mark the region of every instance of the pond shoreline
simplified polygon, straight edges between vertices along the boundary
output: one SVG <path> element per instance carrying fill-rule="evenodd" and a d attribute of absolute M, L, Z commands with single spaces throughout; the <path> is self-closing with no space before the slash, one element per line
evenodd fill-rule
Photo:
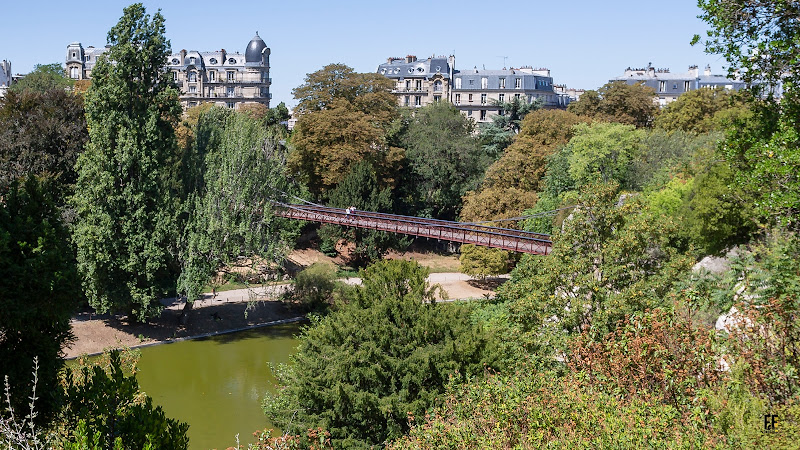
<path fill-rule="evenodd" d="M 272 286 L 224 291 L 213 294 L 209 293 L 194 302 L 184 321 L 180 319 L 185 303 L 178 299 L 166 299 L 162 301 L 164 308 L 160 316 L 146 323 L 131 322 L 125 315 L 97 315 L 90 310 L 82 311 L 70 320 L 75 339 L 63 348 L 64 359 L 73 359 L 81 355 L 97 355 L 108 349 L 121 347 L 138 348 L 164 343 L 169 343 L 223 334 L 255 328 L 302 320 L 301 313 L 277 299 L 287 289 L 288 285 Z M 479 283 L 463 273 L 432 273 L 427 280 L 431 283 L 440 285 L 451 299 L 479 299 L 493 297 L 495 285 Z M 356 279 L 350 279 L 350 283 L 357 284 Z M 506 279 L 496 279 L 498 283 Z"/>
<path fill-rule="evenodd" d="M 175 343 L 192 340 L 199 339 L 245 331 L 272 326 L 301 322 L 309 320 L 306 316 L 298 316 L 292 318 L 276 320 L 264 323 L 231 329 L 211 332 L 201 334 L 145 343 L 130 346 L 126 346 L 132 349 L 136 349 Z M 106 350 L 89 353 L 84 353 L 79 355 L 63 358 L 66 360 L 73 360 L 83 356 L 98 356 Z"/>

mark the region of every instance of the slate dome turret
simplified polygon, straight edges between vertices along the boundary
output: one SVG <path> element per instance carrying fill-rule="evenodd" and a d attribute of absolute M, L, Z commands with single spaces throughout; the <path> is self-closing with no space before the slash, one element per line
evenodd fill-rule
<path fill-rule="evenodd" d="M 248 45 L 245 54 L 245 58 L 246 62 L 251 63 L 261 63 L 263 59 L 262 53 L 267 47 L 266 43 L 261 39 L 257 32 L 251 40 Z"/>

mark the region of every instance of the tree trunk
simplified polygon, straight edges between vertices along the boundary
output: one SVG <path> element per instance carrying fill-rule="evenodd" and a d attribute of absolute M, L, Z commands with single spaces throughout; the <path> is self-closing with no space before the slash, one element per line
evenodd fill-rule
<path fill-rule="evenodd" d="M 184 326 L 187 325 L 188 321 L 188 313 L 192 310 L 193 302 L 194 301 L 188 301 L 188 298 L 181 313 L 179 317 L 179 324 Z"/>

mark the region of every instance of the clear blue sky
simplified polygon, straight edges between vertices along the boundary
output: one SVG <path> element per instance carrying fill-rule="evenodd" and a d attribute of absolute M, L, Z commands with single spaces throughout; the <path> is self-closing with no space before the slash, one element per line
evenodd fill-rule
<path fill-rule="evenodd" d="M 724 73 L 724 60 L 717 55 L 705 55 L 701 48 L 688 45 L 694 34 L 705 34 L 706 24 L 695 17 L 700 13 L 695 0 L 664 2 L 619 0 L 505 1 L 449 0 L 361 1 L 285 1 L 199 0 L 191 1 L 143 1 L 150 15 L 161 8 L 172 49 L 243 51 L 256 30 L 271 49 L 273 107 L 283 100 L 291 108 L 295 103 L 290 90 L 302 83 L 305 75 L 333 62 L 345 63 L 360 72 L 374 71 L 387 57 L 411 54 L 420 57 L 455 54 L 457 68 L 503 68 L 505 58 L 507 66 L 549 67 L 555 82 L 576 88 L 597 89 L 611 78 L 621 75 L 626 67 L 645 67 L 650 61 L 656 67 L 684 73 L 690 65 L 711 65 L 713 73 Z M 118 20 L 128 2 L 114 0 L 85 2 L 19 0 L 4 2 L 2 33 L 0 39 L 0 59 L 11 60 L 13 73 L 28 73 L 36 63 L 64 62 L 68 43 L 78 41 L 84 45 L 105 46 L 107 32 Z"/>

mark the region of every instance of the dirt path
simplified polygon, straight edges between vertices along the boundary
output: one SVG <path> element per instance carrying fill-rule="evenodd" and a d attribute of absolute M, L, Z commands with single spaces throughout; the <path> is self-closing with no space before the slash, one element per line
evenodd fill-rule
<path fill-rule="evenodd" d="M 206 294 L 194 303 L 183 326 L 179 320 L 184 302 L 173 300 L 164 301 L 165 308 L 160 317 L 145 324 L 129 323 L 124 316 L 102 315 L 93 314 L 89 311 L 82 312 L 71 320 L 72 330 L 76 338 L 64 351 L 66 357 L 71 358 L 85 353 L 92 354 L 111 347 L 126 346 L 132 347 L 183 338 L 244 328 L 278 320 L 293 318 L 301 314 L 288 308 L 281 302 L 273 299 L 291 285 L 273 286 L 269 289 L 261 288 L 232 290 L 220 292 L 215 296 Z M 482 298 L 494 295 L 493 290 L 499 282 L 491 283 L 479 283 L 460 272 L 431 273 L 428 279 L 431 284 L 441 284 L 450 299 Z M 404 254 L 393 257 L 418 260 L 421 264 L 441 269 L 457 267 L 457 258 L 422 254 Z M 326 258 L 320 252 L 309 250 L 295 251 L 292 256 L 299 266 L 306 266 Z"/>

